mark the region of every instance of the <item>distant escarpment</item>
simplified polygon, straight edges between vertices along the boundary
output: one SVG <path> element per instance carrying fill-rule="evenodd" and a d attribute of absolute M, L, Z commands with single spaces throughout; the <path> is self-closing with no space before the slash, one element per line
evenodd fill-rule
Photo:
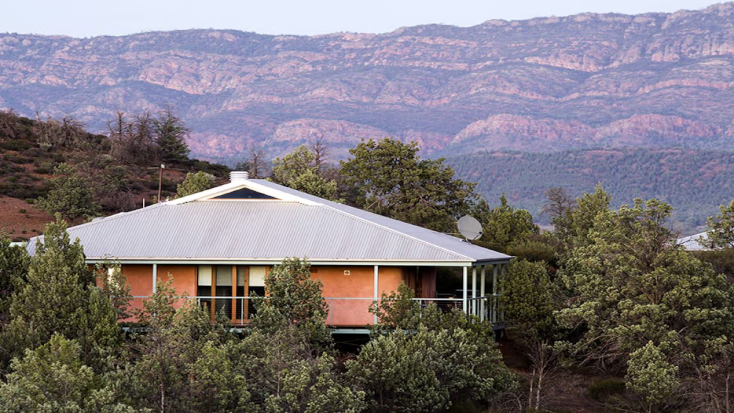
<path fill-rule="evenodd" d="M 410 27 L 379 35 L 343 33 L 315 36 L 269 36 L 235 31 L 203 30 L 145 33 L 121 37 L 74 38 L 0 33 L 0 108 L 12 108 L 22 114 L 72 115 L 93 130 L 102 131 L 117 109 L 128 112 L 155 111 L 171 103 L 193 131 L 190 143 L 194 156 L 235 159 L 253 145 L 262 145 L 274 155 L 321 136 L 332 143 L 334 157 L 342 157 L 359 139 L 389 136 L 419 141 L 425 153 L 440 155 L 487 150 L 551 151 L 619 147 L 734 149 L 734 3 L 723 3 L 698 11 L 636 15 L 588 14 L 517 21 L 489 21 L 470 28 L 436 25 Z"/>

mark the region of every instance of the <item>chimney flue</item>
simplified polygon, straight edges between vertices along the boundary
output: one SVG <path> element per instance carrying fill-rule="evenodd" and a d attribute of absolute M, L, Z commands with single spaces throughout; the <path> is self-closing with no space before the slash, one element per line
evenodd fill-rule
<path fill-rule="evenodd" d="M 249 177 L 249 176 L 248 172 L 244 171 L 231 171 L 230 174 L 230 181 L 233 183 L 246 181 Z"/>

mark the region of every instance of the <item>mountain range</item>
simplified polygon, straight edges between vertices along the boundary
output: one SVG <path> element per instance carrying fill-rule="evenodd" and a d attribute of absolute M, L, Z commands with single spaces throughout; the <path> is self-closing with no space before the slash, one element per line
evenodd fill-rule
<path fill-rule="evenodd" d="M 127 36 L 82 38 L 0 33 L 0 107 L 28 116 L 72 116 L 93 131 L 103 132 L 118 110 L 132 114 L 172 107 L 192 130 L 189 142 L 193 156 L 232 163 L 242 159 L 254 147 L 263 147 L 270 156 L 278 156 L 300 144 L 323 138 L 330 143 L 334 159 L 344 159 L 360 139 L 390 137 L 418 141 L 425 156 L 446 156 L 460 160 L 467 154 L 513 151 L 538 153 L 639 148 L 734 151 L 734 3 L 721 3 L 702 10 L 635 15 L 587 14 L 516 21 L 491 20 L 473 27 L 430 25 L 402 28 L 386 34 L 337 33 L 318 36 L 274 36 L 228 30 L 196 30 L 142 33 Z"/>

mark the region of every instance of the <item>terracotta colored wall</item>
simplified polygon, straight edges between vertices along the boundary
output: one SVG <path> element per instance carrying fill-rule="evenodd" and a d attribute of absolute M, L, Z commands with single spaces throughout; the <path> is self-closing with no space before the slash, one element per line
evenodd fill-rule
<path fill-rule="evenodd" d="M 373 301 L 374 293 L 374 267 L 361 266 L 338 266 L 333 267 L 312 267 L 312 279 L 319 279 L 324 285 L 323 296 L 327 298 L 329 306 L 329 316 L 326 322 L 330 325 L 345 327 L 359 327 L 374 323 L 373 315 L 367 310 Z M 402 281 L 402 270 L 397 267 L 379 267 L 379 282 L 378 287 L 380 295 L 384 292 L 388 293 L 397 289 Z M 328 299 L 328 297 L 363 298 L 359 300 L 350 300 Z M 349 275 L 344 274 L 345 270 L 349 271 Z"/>
<path fill-rule="evenodd" d="M 133 296 L 150 296 L 152 293 L 152 265 L 122 265 L 121 270 L 123 274 L 127 279 L 127 282 L 131 289 L 130 294 Z M 131 302 L 131 311 L 142 309 L 143 298 L 134 298 Z"/>
<path fill-rule="evenodd" d="M 169 272 L 173 278 L 172 286 L 178 294 L 196 295 L 196 288 L 197 284 L 196 273 L 196 266 L 176 265 L 158 265 L 157 283 L 162 283 L 167 282 Z M 132 296 L 151 296 L 153 292 L 152 276 L 153 272 L 152 265 L 122 265 L 122 272 L 125 276 L 130 287 Z M 138 309 L 142 308 L 143 298 L 134 298 L 131 303 L 132 309 Z M 183 303 L 180 302 L 175 305 L 179 306 Z"/>
<path fill-rule="evenodd" d="M 173 277 L 172 286 L 178 295 L 196 296 L 197 290 L 197 266 L 189 265 L 158 265 L 158 283 L 165 283 L 168 279 L 168 273 Z"/>

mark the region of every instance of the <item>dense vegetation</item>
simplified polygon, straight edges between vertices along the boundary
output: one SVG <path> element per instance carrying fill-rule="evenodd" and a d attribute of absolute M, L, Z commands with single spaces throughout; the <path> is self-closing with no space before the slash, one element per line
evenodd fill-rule
<path fill-rule="evenodd" d="M 545 191 L 553 187 L 567 188 L 575 197 L 589 191 L 599 182 L 615 196 L 615 207 L 636 197 L 660 199 L 675 206 L 672 220 L 687 232 L 706 224 L 706 218 L 714 213 L 719 205 L 729 202 L 734 189 L 734 153 L 677 149 L 609 149 L 603 150 L 569 151 L 550 153 L 485 152 L 446 160 L 461 178 L 477 182 L 477 191 L 489 199 L 498 199 L 503 192 L 512 203 L 531 212 L 535 218 L 543 222 L 549 222 L 550 217 L 541 214 Z"/>
<path fill-rule="evenodd" d="M 66 218 L 77 220 L 134 209 L 140 206 L 143 198 L 149 205 L 158 197 L 160 166 L 166 164 L 160 183 L 162 198 L 173 197 L 177 191 L 176 183 L 181 181 L 187 171 L 200 171 L 215 175 L 221 180 L 228 171 L 226 167 L 188 158 L 188 148 L 184 139 L 188 131 L 175 114 L 168 110 L 156 116 L 146 113 L 135 116 L 119 113 L 110 123 L 109 136 L 89 134 L 74 118 L 33 120 L 15 115 L 12 111 L 0 111 L 0 195 L 22 199 L 52 214 L 59 212 Z"/>

